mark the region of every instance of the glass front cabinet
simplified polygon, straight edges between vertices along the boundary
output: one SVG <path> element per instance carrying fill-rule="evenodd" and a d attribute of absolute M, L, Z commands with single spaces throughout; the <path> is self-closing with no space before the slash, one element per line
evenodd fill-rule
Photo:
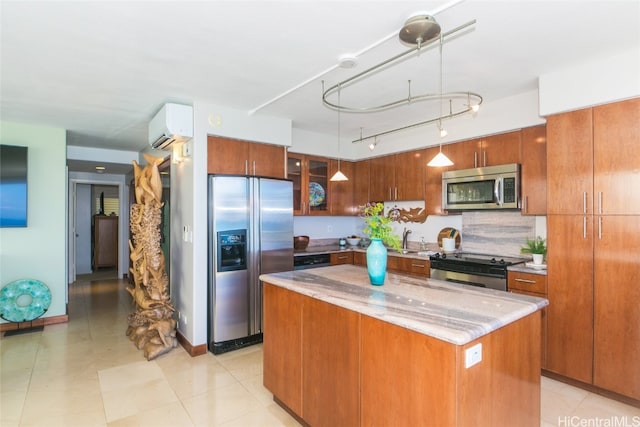
<path fill-rule="evenodd" d="M 287 168 L 287 178 L 293 182 L 293 203 L 295 215 L 329 215 L 329 210 L 329 160 L 324 158 L 309 156 L 293 153 L 288 153 Z"/>

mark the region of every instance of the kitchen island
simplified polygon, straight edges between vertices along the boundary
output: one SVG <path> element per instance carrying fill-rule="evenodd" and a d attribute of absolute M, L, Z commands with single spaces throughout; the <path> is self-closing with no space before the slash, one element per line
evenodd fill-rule
<path fill-rule="evenodd" d="M 548 302 L 544 299 L 389 273 L 382 287 L 370 286 L 365 268 L 349 265 L 331 267 L 263 275 L 264 386 L 273 393 L 276 401 L 297 417 L 312 426 L 331 425 L 377 425 L 492 426 L 503 425 L 540 426 L 540 311 Z"/>

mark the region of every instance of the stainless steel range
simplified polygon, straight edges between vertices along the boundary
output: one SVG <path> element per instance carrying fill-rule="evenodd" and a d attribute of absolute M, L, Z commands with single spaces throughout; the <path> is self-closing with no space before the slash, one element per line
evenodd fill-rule
<path fill-rule="evenodd" d="M 437 253 L 430 256 L 431 272 L 431 278 L 474 286 L 483 287 L 505 291 L 507 290 L 507 267 L 511 265 L 520 264 L 529 260 L 525 258 L 511 257 L 505 257 L 497 255 L 490 255 L 460 252 L 462 253 Z"/>

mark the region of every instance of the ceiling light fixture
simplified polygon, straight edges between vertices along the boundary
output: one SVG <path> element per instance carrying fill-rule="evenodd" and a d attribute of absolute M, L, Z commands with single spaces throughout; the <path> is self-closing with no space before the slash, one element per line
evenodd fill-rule
<path fill-rule="evenodd" d="M 95 168 L 96 172 L 101 174 L 105 172 L 106 168 L 103 166 L 96 166 Z"/>
<path fill-rule="evenodd" d="M 446 155 L 442 153 L 442 144 L 440 141 L 439 153 L 426 165 L 432 167 L 442 167 L 451 166 L 454 164 Z M 439 82 L 440 98 L 440 117 L 443 117 L 442 110 L 443 80 L 442 41 L 442 37 L 441 35 L 439 48 L 440 56 L 440 77 Z M 447 131 L 442 127 L 441 118 L 438 122 L 439 134 L 441 139 L 447 135 Z"/>
<path fill-rule="evenodd" d="M 330 87 L 325 91 L 323 86 L 322 102 L 326 107 L 340 111 L 363 113 L 376 112 L 422 101 L 440 101 L 444 95 L 452 104 L 448 114 L 426 120 L 364 137 L 362 135 L 352 143 L 356 143 L 384 135 L 432 123 L 440 122 L 444 119 L 451 118 L 474 111 L 474 107 L 480 105 L 483 100 L 480 95 L 469 91 L 465 92 L 452 92 L 444 94 L 430 94 L 412 95 L 409 88 L 409 94 L 399 99 L 377 105 L 365 107 L 359 107 L 342 105 L 339 100 L 336 104 L 329 101 L 328 97 L 343 87 L 350 86 L 383 68 L 388 68 L 407 56 L 417 52 L 439 39 L 443 40 L 475 24 L 475 20 L 471 21 L 445 33 L 441 33 L 440 26 L 432 16 L 424 14 L 419 14 L 408 19 L 398 35 L 402 43 L 415 46 L 407 50 Z M 456 102 L 455 109 L 452 103 Z"/>
<path fill-rule="evenodd" d="M 335 182 L 348 181 L 348 178 L 341 172 L 340 167 L 340 144 L 341 146 L 340 137 L 340 110 L 338 110 L 337 130 L 338 154 L 338 165 L 336 173 L 330 178 L 330 181 Z M 340 101 L 340 88 L 338 88 L 338 104 Z M 324 86 L 324 80 L 323 83 Z"/>
<path fill-rule="evenodd" d="M 378 143 L 377 139 L 375 137 L 374 140 L 372 143 L 370 143 L 368 147 L 370 151 L 373 151 L 377 145 Z"/>

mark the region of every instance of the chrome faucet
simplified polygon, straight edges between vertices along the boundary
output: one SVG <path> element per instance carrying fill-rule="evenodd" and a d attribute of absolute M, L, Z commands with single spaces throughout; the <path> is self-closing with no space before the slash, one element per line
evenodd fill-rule
<path fill-rule="evenodd" d="M 408 241 L 408 234 L 412 233 L 411 232 L 411 230 L 409 230 L 405 227 L 403 232 L 402 243 L 402 249 L 405 250 L 407 249 Z"/>

